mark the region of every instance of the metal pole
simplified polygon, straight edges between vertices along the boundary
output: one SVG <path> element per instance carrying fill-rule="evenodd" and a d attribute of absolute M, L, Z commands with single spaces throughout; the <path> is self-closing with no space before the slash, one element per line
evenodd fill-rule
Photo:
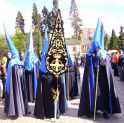
<path fill-rule="evenodd" d="M 57 116 L 57 107 L 59 98 L 59 94 L 58 83 L 58 76 L 57 79 L 57 86 L 56 93 L 56 97 L 54 101 L 54 122 L 56 122 Z"/>
<path fill-rule="evenodd" d="M 69 66 L 67 69 L 67 100 L 69 100 L 69 81 L 70 83 L 69 74 Z"/>

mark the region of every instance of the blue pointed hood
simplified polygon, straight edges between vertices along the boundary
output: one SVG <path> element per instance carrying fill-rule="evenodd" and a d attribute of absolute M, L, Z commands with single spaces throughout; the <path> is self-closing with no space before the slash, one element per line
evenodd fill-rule
<path fill-rule="evenodd" d="M 7 95 L 11 94 L 10 93 L 10 91 L 11 87 L 10 89 L 11 84 L 10 86 L 12 78 L 12 66 L 14 66 L 16 64 L 20 64 L 19 54 L 13 43 L 12 39 L 11 38 L 7 32 L 4 26 L 5 36 L 5 38 L 7 42 L 9 48 L 12 55 L 12 57 L 9 63 L 8 62 L 7 73 L 5 85 L 5 90 Z"/>
<path fill-rule="evenodd" d="M 104 50 L 104 39 L 105 35 L 104 28 L 103 24 L 101 24 L 101 28 L 100 32 L 101 30 L 100 43 L 101 49 Z"/>
<path fill-rule="evenodd" d="M 32 29 L 31 30 L 28 36 L 28 45 L 25 58 L 25 62 L 24 63 L 25 69 L 30 71 L 33 70 L 35 62 L 37 59 L 37 58 L 34 52 L 33 42 Z"/>
<path fill-rule="evenodd" d="M 70 55 L 68 51 L 68 67 L 72 67 L 73 65 L 73 63 Z"/>
<path fill-rule="evenodd" d="M 33 41 L 32 28 L 28 36 L 28 43 L 25 59 L 24 66 L 26 70 L 31 71 L 33 70 L 34 76 L 34 81 L 33 79 L 34 83 L 34 95 L 36 98 L 37 86 L 37 80 L 38 76 L 37 71 L 36 62 L 38 62 L 38 60 L 35 54 L 33 45 Z"/>
<path fill-rule="evenodd" d="M 5 38 L 9 48 L 12 55 L 12 58 L 18 58 L 19 60 L 19 54 L 13 43 L 12 39 L 11 38 L 7 32 L 5 28 L 4 26 Z"/>
<path fill-rule="evenodd" d="M 48 72 L 46 66 L 46 56 L 48 52 L 49 44 L 49 42 L 47 29 L 46 27 L 45 31 L 43 43 L 44 44 L 43 47 L 41 56 L 40 65 L 40 71 L 44 73 L 47 73 Z"/>
<path fill-rule="evenodd" d="M 89 54 L 92 54 L 97 48 L 101 49 L 104 49 L 104 34 L 105 36 L 104 32 L 103 25 L 101 21 L 100 20 L 99 18 L 97 24 L 96 29 L 94 35 L 94 36 L 90 49 L 88 51 Z"/>

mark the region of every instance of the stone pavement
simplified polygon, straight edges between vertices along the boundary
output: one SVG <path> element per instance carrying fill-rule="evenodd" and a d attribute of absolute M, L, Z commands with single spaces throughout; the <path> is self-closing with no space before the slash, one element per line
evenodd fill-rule
<path fill-rule="evenodd" d="M 94 120 L 91 118 L 90 119 L 86 118 L 78 118 L 77 115 L 78 107 L 79 103 L 79 99 L 72 100 L 70 103 L 69 109 L 68 109 L 67 113 L 66 113 L 58 119 L 57 118 L 56 123 L 124 123 L 124 82 L 120 82 L 119 79 L 120 78 L 115 77 L 115 85 L 117 94 L 118 94 L 121 105 L 122 112 L 121 114 L 117 114 L 113 115 L 110 119 L 107 120 L 102 117 L 103 116 L 96 117 L 96 121 L 92 121 Z M 0 102 L 0 123 L 53 123 L 54 121 L 54 119 L 44 119 L 46 120 L 35 119 L 35 118 L 31 116 L 27 117 L 21 117 L 17 119 L 8 119 L 3 112 L 3 109 L 4 107 L 2 102 Z"/>

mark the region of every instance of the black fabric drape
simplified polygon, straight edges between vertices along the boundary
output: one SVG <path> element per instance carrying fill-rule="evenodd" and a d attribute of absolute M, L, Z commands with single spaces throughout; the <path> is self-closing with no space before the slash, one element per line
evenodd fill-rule
<path fill-rule="evenodd" d="M 37 93 L 36 99 L 35 103 L 34 116 L 38 118 L 53 118 L 54 116 L 54 104 L 53 93 L 53 89 L 55 89 L 56 91 L 57 85 L 57 81 L 56 77 L 52 76 L 54 75 L 48 74 L 44 74 L 40 73 L 38 82 Z M 58 80 L 58 86 L 60 94 L 59 97 L 57 112 L 57 117 L 59 117 L 59 115 L 65 112 L 65 99 L 63 83 L 62 82 L 60 77 Z"/>
<path fill-rule="evenodd" d="M 35 100 L 34 91 L 34 71 L 33 70 L 31 71 L 25 70 L 25 76 L 26 82 L 26 86 L 28 98 L 28 102 L 33 102 Z"/>

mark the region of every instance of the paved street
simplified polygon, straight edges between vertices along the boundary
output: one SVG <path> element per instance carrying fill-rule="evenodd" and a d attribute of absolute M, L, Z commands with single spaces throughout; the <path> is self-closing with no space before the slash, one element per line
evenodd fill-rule
<path fill-rule="evenodd" d="M 74 100 L 73 99 L 70 103 L 69 109 L 68 109 L 67 113 L 60 117 L 61 118 L 57 120 L 56 123 L 84 123 L 82 122 L 87 123 L 95 123 L 93 122 L 98 123 L 124 123 L 124 82 L 120 82 L 119 79 L 120 78 L 115 77 L 115 84 L 116 90 L 118 93 L 119 98 L 120 100 L 122 111 L 122 113 L 121 114 L 117 114 L 113 115 L 110 119 L 107 120 L 102 117 L 103 116 L 98 116 L 96 117 L 96 121 L 93 121 L 92 117 L 91 119 L 83 118 L 78 118 L 77 116 L 77 112 L 79 101 L 79 99 Z M 1 101 L 0 106 L 0 123 L 18 123 L 16 122 L 21 123 L 50 123 L 54 122 L 54 119 L 48 119 L 42 120 L 36 119 L 31 116 L 27 117 L 21 117 L 15 120 L 14 119 L 12 120 L 7 118 L 3 112 L 3 105 Z"/>

